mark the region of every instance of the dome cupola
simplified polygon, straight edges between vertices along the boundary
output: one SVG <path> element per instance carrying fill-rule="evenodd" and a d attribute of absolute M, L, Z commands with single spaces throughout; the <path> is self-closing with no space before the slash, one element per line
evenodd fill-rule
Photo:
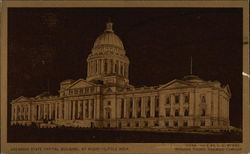
<path fill-rule="evenodd" d="M 111 22 L 107 22 L 106 24 L 106 28 L 103 34 L 102 34 L 95 40 L 94 47 L 92 48 L 96 48 L 104 46 L 112 46 L 117 48 L 124 49 L 123 43 L 122 42 L 118 36 L 114 33 L 113 28 L 113 23 Z"/>
<path fill-rule="evenodd" d="M 94 45 L 89 55 L 87 60 L 88 66 L 87 79 L 88 81 L 101 80 L 105 82 L 113 82 L 115 85 L 118 81 L 118 77 L 120 83 L 128 83 L 129 61 L 128 57 L 126 55 L 123 44 L 121 40 L 114 32 L 113 27 L 113 23 L 109 21 L 109 22 L 106 23 L 106 27 L 103 33 L 99 36 L 97 38 L 94 43 Z"/>

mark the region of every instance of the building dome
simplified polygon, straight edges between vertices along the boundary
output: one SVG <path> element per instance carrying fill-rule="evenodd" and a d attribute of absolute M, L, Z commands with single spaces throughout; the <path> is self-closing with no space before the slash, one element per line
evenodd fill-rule
<path fill-rule="evenodd" d="M 122 49 L 124 49 L 124 47 L 122 42 L 119 37 L 115 34 L 112 28 L 113 23 L 109 22 L 107 23 L 106 24 L 106 29 L 103 34 L 102 34 L 96 39 L 94 44 L 94 48 L 97 48 L 103 46 L 112 46 Z"/>

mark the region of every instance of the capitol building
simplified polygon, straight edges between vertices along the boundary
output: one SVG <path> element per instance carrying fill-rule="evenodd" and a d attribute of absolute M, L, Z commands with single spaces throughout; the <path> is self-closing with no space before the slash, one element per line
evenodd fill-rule
<path fill-rule="evenodd" d="M 217 129 L 222 130 L 230 128 L 229 113 L 229 106 L 231 95 L 230 89 L 228 85 L 222 85 L 217 81 L 206 81 L 191 73 L 181 79 L 176 79 L 161 85 L 153 86 L 147 86 L 136 88 L 129 83 L 129 59 L 126 55 L 125 49 L 121 40 L 114 32 L 112 22 L 107 22 L 105 31 L 95 40 L 94 45 L 87 59 L 87 75 L 86 79 L 73 80 L 69 79 L 61 82 L 58 96 L 51 96 L 43 94 L 29 98 L 22 96 L 16 99 L 11 102 L 11 125 L 24 125 L 28 126 L 34 124 L 40 127 L 73 127 L 94 128 L 141 129 L 170 129 L 185 128 L 208 129 Z"/>

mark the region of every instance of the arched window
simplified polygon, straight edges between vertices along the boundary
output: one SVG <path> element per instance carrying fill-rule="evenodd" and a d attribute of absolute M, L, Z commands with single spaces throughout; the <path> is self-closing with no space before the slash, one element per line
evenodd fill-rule
<path fill-rule="evenodd" d="M 185 109 L 184 114 L 184 116 L 189 116 L 189 112 L 188 109 Z"/>
<path fill-rule="evenodd" d="M 175 110 L 175 116 L 179 116 L 179 110 Z"/>

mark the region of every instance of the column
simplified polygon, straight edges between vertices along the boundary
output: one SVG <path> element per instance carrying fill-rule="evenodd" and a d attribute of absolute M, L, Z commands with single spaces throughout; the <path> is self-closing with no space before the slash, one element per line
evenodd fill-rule
<path fill-rule="evenodd" d="M 88 107 L 89 111 L 89 115 L 88 116 L 90 120 L 92 117 L 91 115 L 92 109 L 91 105 L 92 101 L 93 100 L 89 99 Z"/>
<path fill-rule="evenodd" d="M 175 113 L 174 108 L 175 101 L 175 97 L 172 93 L 170 96 L 170 102 L 171 106 L 170 113 L 171 116 L 174 116 Z"/>
<path fill-rule="evenodd" d="M 206 115 L 211 116 L 211 105 L 212 97 L 212 93 L 210 92 L 208 92 L 206 97 L 207 99 L 206 98 L 207 102 L 206 101 L 207 105 Z"/>
<path fill-rule="evenodd" d="M 68 109 L 67 104 L 68 106 L 67 101 L 66 99 L 63 103 L 64 103 L 64 109 L 63 107 L 64 113 L 64 120 L 68 120 L 67 111 Z"/>
<path fill-rule="evenodd" d="M 180 116 L 184 116 L 183 103 L 184 105 L 184 94 L 182 92 L 180 95 Z"/>
<path fill-rule="evenodd" d="M 41 104 L 43 105 L 43 119 L 45 119 L 46 112 L 46 108 L 45 104 Z"/>
<path fill-rule="evenodd" d="M 97 73 L 100 74 L 100 66 L 99 68 L 100 64 L 100 60 L 98 58 L 97 63 Z"/>
<path fill-rule="evenodd" d="M 195 116 L 200 116 L 200 93 L 196 91 L 195 94 Z"/>
<path fill-rule="evenodd" d="M 99 61 L 98 63 L 99 60 L 98 59 L 96 60 L 95 61 L 96 65 L 95 63 L 96 67 L 96 74 L 99 74 L 99 70 L 98 72 L 99 68 L 98 65 L 99 67 Z"/>
<path fill-rule="evenodd" d="M 110 59 L 108 59 L 106 60 L 107 66 L 107 73 L 108 75 L 111 71 L 111 66 Z"/>
<path fill-rule="evenodd" d="M 67 113 L 68 119 L 69 120 L 71 120 L 71 112 L 72 114 L 71 109 L 71 102 L 72 104 L 71 100 L 68 100 L 67 104 L 68 110 L 68 115 Z"/>
<path fill-rule="evenodd" d="M 14 105 L 15 109 L 15 122 L 17 119 L 17 105 Z"/>
<path fill-rule="evenodd" d="M 121 71 L 120 65 L 120 61 L 118 61 L 118 73 L 116 73 L 120 75 L 120 69 Z"/>
<path fill-rule="evenodd" d="M 100 119 L 100 111 L 101 113 L 100 108 L 100 102 L 101 100 L 99 95 L 98 94 L 96 101 L 96 110 L 95 108 L 96 112 L 96 115 L 95 113 L 96 119 Z"/>
<path fill-rule="evenodd" d="M 113 73 L 116 73 L 115 70 L 116 59 L 115 61 L 113 58 Z"/>
<path fill-rule="evenodd" d="M 52 106 L 51 108 L 52 105 L 53 104 L 49 103 L 49 119 L 52 119 L 51 114 L 52 116 Z"/>
<path fill-rule="evenodd" d="M 28 108 L 28 120 L 31 120 L 31 114 L 30 110 L 31 108 L 29 103 Z"/>
<path fill-rule="evenodd" d="M 40 118 L 41 108 L 40 104 L 36 106 L 38 106 L 38 120 L 40 120 L 41 116 Z"/>
<path fill-rule="evenodd" d="M 132 117 L 135 118 L 137 117 L 136 112 L 137 114 L 136 105 L 136 100 L 134 99 L 136 99 L 133 95 L 133 105 L 132 114 L 133 112 Z"/>
<path fill-rule="evenodd" d="M 122 63 L 123 68 L 122 73 L 123 76 L 125 76 L 125 63 Z"/>
<path fill-rule="evenodd" d="M 57 107 L 58 109 L 58 104 L 56 102 L 55 105 L 55 120 L 57 120 L 57 114 L 58 116 L 57 110 L 58 112 Z"/>
<path fill-rule="evenodd" d="M 151 96 L 150 99 L 151 99 L 150 104 L 150 117 L 155 117 L 155 101 L 154 97 L 156 96 Z"/>
<path fill-rule="evenodd" d="M 159 117 L 164 117 L 165 115 L 165 107 L 164 107 L 166 100 L 166 96 L 162 94 L 160 94 L 158 100 L 159 98 L 159 106 L 158 111 L 159 109 L 158 113 L 159 111 Z"/>
<path fill-rule="evenodd" d="M 73 105 L 72 114 L 72 120 L 75 120 L 75 101 L 73 101 Z"/>
<path fill-rule="evenodd" d="M 62 117 L 62 102 L 60 102 L 59 105 L 59 118 L 61 121 Z"/>
<path fill-rule="evenodd" d="M 124 115 L 124 118 L 127 118 L 127 98 L 124 98 L 124 113 L 123 111 Z"/>
<path fill-rule="evenodd" d="M 80 114 L 81 108 L 80 107 L 81 101 L 78 100 L 77 107 L 78 105 L 77 118 L 78 119 L 80 119 Z"/>
<path fill-rule="evenodd" d="M 103 75 L 104 71 L 104 59 L 102 59 L 101 62 L 101 72 Z"/>
<path fill-rule="evenodd" d="M 141 115 L 142 117 L 146 117 L 145 110 L 145 101 L 144 97 L 141 97 Z"/>
<path fill-rule="evenodd" d="M 194 97 L 194 93 L 192 90 L 189 95 L 190 96 L 189 101 L 189 115 L 191 116 L 195 115 L 194 112 L 194 100 L 195 102 Z"/>
<path fill-rule="evenodd" d="M 83 116 L 83 119 L 86 119 L 85 114 L 86 111 L 85 106 L 85 102 L 87 101 L 83 100 L 82 104 L 83 102 L 82 110 L 84 111 L 82 112 Z"/>

